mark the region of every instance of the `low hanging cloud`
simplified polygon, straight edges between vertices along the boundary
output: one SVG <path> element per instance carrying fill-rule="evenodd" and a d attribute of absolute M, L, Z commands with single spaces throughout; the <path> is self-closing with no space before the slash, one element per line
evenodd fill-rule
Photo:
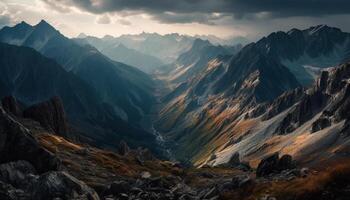
<path fill-rule="evenodd" d="M 98 16 L 96 20 L 96 23 L 99 24 L 110 24 L 111 22 L 111 20 L 109 16 L 107 15 L 101 15 L 103 16 Z"/>
<path fill-rule="evenodd" d="M 9 25 L 11 22 L 11 12 L 9 12 L 8 7 L 4 4 L 0 3 L 0 28 L 4 26 Z"/>
<path fill-rule="evenodd" d="M 117 22 L 125 26 L 129 26 L 133 24 L 129 21 L 125 19 L 118 19 Z"/>
<path fill-rule="evenodd" d="M 10 17 L 5 15 L 0 15 L 0 28 L 4 26 L 9 25 L 11 21 Z"/>
<path fill-rule="evenodd" d="M 98 14 L 126 11 L 142 11 L 151 15 L 155 19 L 164 23 L 187 23 L 196 22 L 206 24 L 214 24 L 214 21 L 227 15 L 231 15 L 237 19 L 254 16 L 258 17 L 262 14 L 271 18 L 298 17 L 302 16 L 313 17 L 318 17 L 328 15 L 332 15 L 349 14 L 350 4 L 350 0 L 175 0 L 88 0 L 41 0 L 54 8 L 65 11 L 74 8 L 93 13 Z M 220 13 L 219 16 L 214 17 L 212 13 Z"/>

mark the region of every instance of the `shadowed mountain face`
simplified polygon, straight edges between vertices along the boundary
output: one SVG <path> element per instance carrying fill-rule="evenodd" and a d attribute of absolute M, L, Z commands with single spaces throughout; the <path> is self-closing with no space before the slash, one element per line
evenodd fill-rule
<path fill-rule="evenodd" d="M 75 42 L 67 38 L 62 35 L 50 25 L 44 21 L 42 21 L 35 26 L 31 26 L 23 22 L 13 27 L 5 27 L 0 32 L 0 41 L 11 44 L 32 47 L 44 55 L 55 60 L 64 67 L 65 70 L 75 74 L 94 88 L 101 98 L 101 101 L 110 105 L 113 112 L 123 119 L 135 123 L 137 123 L 148 110 L 153 101 L 152 92 L 153 82 L 146 74 L 132 67 L 109 59 L 100 53 L 94 48 L 90 46 L 80 46 Z"/>
<path fill-rule="evenodd" d="M 11 95 L 16 97 L 18 101 L 28 106 L 47 100 L 54 96 L 59 96 L 62 100 L 70 123 L 78 128 L 77 137 L 85 138 L 84 141 L 88 141 L 93 144 L 110 148 L 115 148 L 118 141 L 125 140 L 136 146 L 147 146 L 152 149 L 156 148 L 153 135 L 131 125 L 123 120 L 114 113 L 112 107 L 108 104 L 101 101 L 102 99 L 96 90 L 71 72 L 67 72 L 58 64 L 54 60 L 44 57 L 33 49 L 26 47 L 21 47 L 0 43 L 0 81 L 1 83 L 0 98 Z"/>

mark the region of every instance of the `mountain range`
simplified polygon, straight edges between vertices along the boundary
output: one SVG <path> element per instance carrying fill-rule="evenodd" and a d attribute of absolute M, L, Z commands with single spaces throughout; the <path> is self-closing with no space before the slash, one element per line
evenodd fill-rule
<path fill-rule="evenodd" d="M 47 22 L 43 20 L 35 26 L 23 22 L 12 27 L 4 27 L 0 31 L 0 199 L 80 199 L 84 200 L 115 199 L 279 199 L 345 199 L 349 196 L 350 104 L 350 34 L 336 28 L 320 25 L 301 30 L 277 31 L 253 43 L 233 45 L 213 36 L 188 36 L 176 34 L 163 35 L 144 33 L 137 35 L 107 36 L 100 38 L 84 35 L 71 39 L 67 38 Z"/>
<path fill-rule="evenodd" d="M 31 26 L 23 22 L 13 27 L 5 27 L 0 30 L 0 41 L 15 45 L 23 46 L 23 48 L 2 44 L 2 54 L 0 59 L 3 64 L 1 70 L 5 73 L 1 74 L 2 90 L 2 97 L 12 95 L 24 104 L 29 106 L 35 103 L 46 100 L 53 96 L 60 96 L 67 111 L 71 123 L 80 130 L 89 142 L 110 148 L 115 148 L 115 144 L 122 139 L 130 140 L 132 144 L 142 143 L 151 148 L 155 147 L 155 140 L 152 134 L 145 131 L 141 128 L 140 122 L 154 100 L 152 95 L 153 87 L 153 81 L 149 76 L 133 67 L 111 60 L 99 52 L 93 46 L 82 46 L 62 35 L 44 20 L 35 26 Z"/>
<path fill-rule="evenodd" d="M 140 58 L 145 62 L 142 67 L 150 68 L 152 64 L 159 64 L 159 60 L 164 64 L 169 64 L 175 62 L 180 55 L 190 49 L 193 43 L 196 39 L 207 40 L 216 46 L 223 45 L 229 46 L 244 45 L 250 42 L 249 40 L 243 37 L 237 37 L 225 40 L 211 35 L 206 36 L 204 35 L 198 35 L 194 36 L 182 35 L 176 33 L 163 35 L 155 33 L 143 33 L 135 35 L 122 35 L 118 37 L 115 37 L 107 35 L 102 38 L 93 37 L 82 34 L 78 36 L 77 40 L 82 40 L 94 46 L 103 53 L 111 58 L 118 60 L 123 54 L 119 51 L 114 51 L 121 45 L 134 50 L 134 53 L 142 54 L 144 55 Z M 135 65 L 135 61 L 130 58 L 123 58 L 127 64 Z M 145 56 L 149 56 L 146 58 L 141 58 Z M 156 65 L 155 67 L 161 66 L 160 65 Z"/>
<path fill-rule="evenodd" d="M 323 69 L 337 65 L 349 59 L 348 33 L 343 32 L 339 29 L 321 25 L 304 30 L 294 29 L 288 32 L 277 32 L 263 38 L 255 43 L 248 44 L 237 53 L 231 56 L 219 56 L 202 65 L 202 70 L 193 78 L 185 80 L 163 98 L 164 105 L 161 110 L 155 127 L 166 136 L 172 142 L 173 152 L 179 159 L 188 160 L 197 165 L 201 165 L 211 159 L 214 160 L 218 152 L 224 152 L 230 155 L 240 152 L 239 148 L 235 151 L 228 151 L 230 146 L 251 145 L 257 148 L 261 142 L 266 142 L 261 139 L 253 137 L 260 134 L 260 129 L 249 131 L 249 127 L 256 127 L 259 115 L 266 111 L 262 109 L 266 103 L 273 101 L 285 92 L 304 87 L 310 87 Z M 252 110 L 254 110 L 254 120 L 246 120 Z M 310 66 L 315 74 L 311 74 L 306 66 Z M 327 58 L 334 58 L 334 54 L 340 56 L 335 59 L 324 59 Z M 243 140 L 252 136 L 255 140 Z M 242 157 L 249 153 L 242 151 Z M 302 59 L 307 57 L 311 59 Z M 288 124 L 292 122 L 284 122 Z"/>
<path fill-rule="evenodd" d="M 41 21 L 38 25 L 31 26 L 23 22 L 13 27 L 4 27 L 0 32 L 0 41 L 11 44 L 30 47 L 35 49 L 45 56 L 53 59 L 57 62 L 67 71 L 75 74 L 93 87 L 100 94 L 102 102 L 110 104 L 115 112 L 122 118 L 129 121 L 139 121 L 147 110 L 153 100 L 152 91 L 152 87 L 153 83 L 151 78 L 142 72 L 130 66 L 112 60 L 101 54 L 98 50 L 91 46 L 82 46 L 67 38 L 61 34 L 45 21 Z"/>

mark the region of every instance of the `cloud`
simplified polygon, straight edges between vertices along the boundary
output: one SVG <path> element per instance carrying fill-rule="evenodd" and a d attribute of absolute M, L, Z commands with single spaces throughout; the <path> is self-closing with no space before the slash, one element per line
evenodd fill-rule
<path fill-rule="evenodd" d="M 226 16 L 227 16 L 227 14 L 215 13 L 211 14 L 195 13 L 183 13 L 163 12 L 165 13 L 154 14 L 152 18 L 160 22 L 161 23 L 171 24 L 176 23 L 195 23 L 211 25 L 215 25 L 215 21 L 219 20 Z"/>
<path fill-rule="evenodd" d="M 109 16 L 107 15 L 101 15 L 103 16 L 98 16 L 96 20 L 96 23 L 99 24 L 110 24 L 111 22 L 111 20 Z"/>
<path fill-rule="evenodd" d="M 339 14 L 345 14 L 349 13 L 350 7 L 350 0 L 265 0 L 176 0 L 120 0 L 41 0 L 55 8 L 63 9 L 65 10 L 74 7 L 86 11 L 94 13 L 100 13 L 126 11 L 136 11 L 140 10 L 152 15 L 159 15 L 159 17 L 163 16 L 165 21 L 174 21 L 176 17 L 172 16 L 172 20 L 168 20 L 169 15 L 163 13 L 169 12 L 176 13 L 175 15 L 178 15 L 179 22 L 183 21 L 187 22 L 189 20 L 184 20 L 183 14 L 200 13 L 204 14 L 219 13 L 225 13 L 240 17 L 247 15 L 255 15 L 261 13 L 271 13 L 271 16 L 280 17 L 307 16 L 317 16 Z"/>
<path fill-rule="evenodd" d="M 10 24 L 12 20 L 11 12 L 9 11 L 7 6 L 4 4 L 0 3 L 0 27 L 2 27 Z"/>
<path fill-rule="evenodd" d="M 129 21 L 125 19 L 120 19 L 118 20 L 117 21 L 117 22 L 123 25 L 128 26 L 132 25 L 133 24 Z"/>
<path fill-rule="evenodd" d="M 0 15 L 0 27 L 2 27 L 10 24 L 11 22 L 11 20 L 9 16 L 4 15 Z"/>

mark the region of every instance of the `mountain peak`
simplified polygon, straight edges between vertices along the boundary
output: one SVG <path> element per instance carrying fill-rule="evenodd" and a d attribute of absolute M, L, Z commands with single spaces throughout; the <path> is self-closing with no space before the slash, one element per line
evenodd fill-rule
<path fill-rule="evenodd" d="M 122 49 L 130 49 L 126 47 L 123 43 L 119 43 L 117 48 Z"/>
<path fill-rule="evenodd" d="M 24 28 L 24 29 L 32 27 L 32 26 L 27 23 L 24 21 L 23 21 L 19 23 L 14 26 L 14 27 L 19 28 Z"/>
<path fill-rule="evenodd" d="M 315 26 L 308 28 L 310 29 L 306 29 L 307 32 L 311 35 L 316 33 L 325 32 L 329 32 L 338 31 L 336 32 L 342 31 L 339 28 L 331 27 L 327 25 L 323 24 Z"/>
<path fill-rule="evenodd" d="M 77 37 L 78 38 L 86 38 L 88 36 L 84 33 L 80 33 Z"/>
<path fill-rule="evenodd" d="M 115 38 L 111 35 L 106 35 L 101 39 L 106 39 L 106 40 L 110 39 L 114 39 Z"/>
<path fill-rule="evenodd" d="M 31 26 L 29 24 L 24 21 L 22 21 L 17 25 Z"/>
<path fill-rule="evenodd" d="M 207 40 L 203 40 L 198 38 L 194 40 L 192 47 L 194 49 L 200 49 L 208 46 L 212 46 L 212 44 Z"/>
<path fill-rule="evenodd" d="M 41 20 L 37 25 L 34 26 L 37 28 L 41 28 L 50 29 L 57 30 L 47 22 L 45 20 Z"/>
<path fill-rule="evenodd" d="M 37 25 L 49 25 L 49 23 L 42 19 Z"/>

